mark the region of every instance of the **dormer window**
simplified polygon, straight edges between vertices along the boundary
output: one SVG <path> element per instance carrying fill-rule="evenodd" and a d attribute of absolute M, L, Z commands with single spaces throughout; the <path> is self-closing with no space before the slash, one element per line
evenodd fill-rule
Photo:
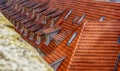
<path fill-rule="evenodd" d="M 28 33 L 28 30 L 26 29 L 24 29 L 24 34 L 22 35 L 26 37 Z"/>
<path fill-rule="evenodd" d="M 35 10 L 33 10 L 32 13 L 32 17 L 36 16 L 35 15 Z"/>
<path fill-rule="evenodd" d="M 41 36 L 38 35 L 37 38 L 36 44 L 38 44 L 39 45 L 41 41 Z"/>
<path fill-rule="evenodd" d="M 35 35 L 33 32 L 32 32 L 30 32 L 30 38 L 28 39 L 33 40 Z"/>
<path fill-rule="evenodd" d="M 46 35 L 46 40 L 44 44 L 46 45 L 50 45 L 48 44 L 50 43 L 52 39 L 51 40 L 50 35 Z"/>
<path fill-rule="evenodd" d="M 41 22 L 41 23 L 45 24 L 47 21 L 47 16 L 43 15 L 43 17 L 41 18 L 43 18 Z"/>
<path fill-rule="evenodd" d="M 49 16 L 45 16 L 44 14 L 43 24 L 46 24 L 49 18 Z"/>
<path fill-rule="evenodd" d="M 50 27 L 51 25 L 51 28 L 54 24 L 55 19 L 53 17 L 52 19 Z"/>
<path fill-rule="evenodd" d="M 43 14 L 39 13 L 37 15 L 36 21 L 40 21 L 39 20 L 42 15 Z M 35 12 L 35 11 L 34 10 L 34 12 Z"/>
<path fill-rule="evenodd" d="M 24 30 L 24 27 L 23 26 L 20 30 L 21 34 Z"/>
<path fill-rule="evenodd" d="M 55 23 L 59 18 L 61 16 L 57 16 L 59 17 L 52 18 L 51 25 L 49 26 L 53 27 Z"/>
<path fill-rule="evenodd" d="M 52 17 L 51 15 L 52 19 L 50 27 L 53 27 L 57 21 L 61 16 L 64 12 L 64 10 L 60 10 L 56 11 L 53 15 L 52 13 Z"/>
<path fill-rule="evenodd" d="M 46 25 L 47 21 L 47 16 L 44 16 L 44 22 Z"/>
<path fill-rule="evenodd" d="M 56 27 L 53 27 L 46 29 L 42 32 L 45 33 L 46 37 L 45 45 L 49 45 L 49 44 L 55 35 L 59 33 L 59 31 L 63 28 L 59 27 L 54 28 Z"/>

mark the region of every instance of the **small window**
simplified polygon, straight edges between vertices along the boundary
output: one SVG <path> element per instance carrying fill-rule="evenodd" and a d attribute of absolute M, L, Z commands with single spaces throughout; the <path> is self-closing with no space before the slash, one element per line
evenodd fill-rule
<path fill-rule="evenodd" d="M 43 15 L 42 18 L 42 19 L 41 23 L 46 24 L 47 22 L 47 16 Z"/>
<path fill-rule="evenodd" d="M 36 21 L 40 21 L 39 20 L 42 15 L 43 14 L 39 13 L 37 15 Z"/>
<path fill-rule="evenodd" d="M 79 18 L 78 25 L 80 25 L 83 20 L 84 19 L 86 15 L 84 13 L 80 19 Z"/>
<path fill-rule="evenodd" d="M 30 38 L 28 39 L 33 40 L 35 35 L 32 31 L 30 34 Z"/>
<path fill-rule="evenodd" d="M 36 44 L 38 44 L 38 46 L 41 42 L 41 36 L 37 36 L 37 39 Z"/>
<path fill-rule="evenodd" d="M 50 37 L 51 36 L 46 34 L 46 40 L 44 44 L 47 46 L 49 45 L 52 40 L 52 38 Z"/>
<path fill-rule="evenodd" d="M 67 43 L 67 46 L 71 46 L 70 45 L 77 35 L 79 33 L 75 32 L 72 36 Z"/>
<path fill-rule="evenodd" d="M 72 23 L 74 24 L 76 22 L 78 18 L 78 16 L 76 16 L 73 21 Z"/>
<path fill-rule="evenodd" d="M 104 15 L 103 17 L 101 17 L 99 21 L 103 21 L 105 19 Z"/>
<path fill-rule="evenodd" d="M 24 29 L 24 34 L 22 35 L 26 37 L 28 33 L 28 30 L 26 29 Z"/>
<path fill-rule="evenodd" d="M 35 10 L 33 10 L 32 13 L 32 17 L 36 16 L 35 15 Z"/>
<path fill-rule="evenodd" d="M 72 10 L 70 10 L 67 14 L 64 19 L 65 20 L 69 17 L 72 12 Z"/>
<path fill-rule="evenodd" d="M 24 27 L 23 26 L 20 30 L 21 34 L 24 30 Z"/>
<path fill-rule="evenodd" d="M 44 16 L 44 22 L 46 25 L 47 21 L 47 16 Z"/>

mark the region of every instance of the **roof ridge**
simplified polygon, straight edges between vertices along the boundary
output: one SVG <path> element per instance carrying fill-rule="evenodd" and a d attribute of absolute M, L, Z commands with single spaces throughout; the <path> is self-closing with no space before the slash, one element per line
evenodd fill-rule
<path fill-rule="evenodd" d="M 76 46 L 78 46 L 80 40 L 83 32 L 86 24 L 88 23 L 84 22 L 82 28 L 80 29 L 82 29 L 78 39 L 74 49 L 73 52 L 73 54 L 71 56 L 70 62 L 68 66 L 67 71 L 69 71 L 69 68 L 72 62 L 75 52 L 77 48 Z"/>

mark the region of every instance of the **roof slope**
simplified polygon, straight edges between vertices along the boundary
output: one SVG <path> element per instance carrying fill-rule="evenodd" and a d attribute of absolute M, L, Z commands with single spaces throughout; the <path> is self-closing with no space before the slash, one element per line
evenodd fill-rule
<path fill-rule="evenodd" d="M 69 68 L 69 71 L 74 71 L 72 70 L 76 71 L 80 70 L 85 71 L 113 71 L 114 69 L 117 58 L 120 51 L 120 48 L 118 43 L 117 42 L 118 39 L 120 35 L 120 22 L 86 22 L 82 34 L 79 38 L 73 54 L 72 57 Z"/>
<path fill-rule="evenodd" d="M 50 64 L 58 60 L 63 57 L 67 57 L 65 59 L 57 70 L 58 71 L 66 71 L 71 60 L 71 56 L 73 53 L 74 47 L 76 44 L 79 37 L 81 30 L 80 32 L 81 28 L 79 28 L 74 32 L 78 32 L 79 33 L 73 41 L 70 46 L 68 46 L 66 45 L 71 36 L 70 34 L 66 39 L 66 40 L 63 41 L 53 52 L 45 57 L 43 58 Z"/>
<path fill-rule="evenodd" d="M 105 19 L 103 19 L 107 21 L 112 20 L 119 20 L 120 14 L 119 16 L 120 10 L 119 12 L 120 8 L 120 4 L 116 3 L 106 2 L 93 1 L 85 0 L 86 1 L 80 0 L 72 0 L 68 3 L 70 4 L 67 11 L 65 11 L 61 18 L 60 17 L 59 21 L 63 20 L 63 19 L 68 12 L 69 10 L 73 10 L 72 14 L 71 14 L 65 22 L 63 22 L 61 26 L 63 27 L 62 31 L 66 31 L 63 29 L 70 30 L 73 32 L 75 27 L 76 26 L 72 25 L 72 22 L 76 16 L 79 16 L 80 17 L 84 14 L 86 14 L 85 20 L 92 20 L 96 21 L 98 20 L 103 16 L 105 16 Z M 40 47 L 38 46 L 40 49 L 41 49 L 47 54 L 51 53 L 53 50 L 57 48 L 55 45 L 54 41 L 52 42 L 47 46 L 43 44 L 40 45 Z M 44 44 L 44 41 L 43 42 Z"/>

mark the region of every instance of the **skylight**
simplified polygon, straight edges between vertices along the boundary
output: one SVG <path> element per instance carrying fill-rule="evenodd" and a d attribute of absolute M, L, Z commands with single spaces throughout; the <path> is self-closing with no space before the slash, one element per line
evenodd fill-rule
<path fill-rule="evenodd" d="M 97 1 L 101 1 L 112 2 L 119 2 L 120 4 L 120 0 L 95 0 Z"/>
<path fill-rule="evenodd" d="M 115 2 L 120 2 L 120 0 L 110 0 L 108 1 Z"/>
<path fill-rule="evenodd" d="M 72 10 L 70 10 L 67 14 L 64 19 L 65 20 L 69 17 L 72 12 Z"/>
<path fill-rule="evenodd" d="M 72 36 L 67 43 L 67 46 L 71 46 L 70 45 L 77 35 L 79 33 L 75 32 Z"/>
<path fill-rule="evenodd" d="M 74 24 L 77 20 L 78 18 L 78 16 L 76 16 L 72 23 Z"/>
<path fill-rule="evenodd" d="M 103 16 L 98 20 L 100 21 L 104 21 L 105 17 Z"/>

